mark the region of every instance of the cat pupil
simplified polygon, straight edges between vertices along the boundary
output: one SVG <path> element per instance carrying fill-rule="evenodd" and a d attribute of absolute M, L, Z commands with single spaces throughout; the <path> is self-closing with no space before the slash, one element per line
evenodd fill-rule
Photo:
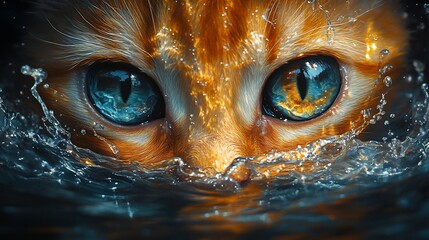
<path fill-rule="evenodd" d="M 304 100 L 306 97 L 308 88 L 307 84 L 307 80 L 304 74 L 304 72 L 302 68 L 301 68 L 296 78 L 296 82 L 298 90 L 301 100 Z"/>
<path fill-rule="evenodd" d="M 124 103 L 128 103 L 127 102 L 129 98 L 131 93 L 131 88 L 132 86 L 131 77 L 129 73 L 129 77 L 122 81 L 120 81 L 120 92 L 121 98 Z"/>

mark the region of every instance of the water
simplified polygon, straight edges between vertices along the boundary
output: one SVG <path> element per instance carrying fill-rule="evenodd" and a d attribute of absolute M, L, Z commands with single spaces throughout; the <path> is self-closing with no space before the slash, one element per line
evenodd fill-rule
<path fill-rule="evenodd" d="M 38 123 L 36 114 L 15 111 L 13 103 L 1 100 L 0 148 L 1 220 L 1 233 L 25 236 L 38 235 L 56 237 L 97 239 L 135 237 L 213 237 L 220 235 L 245 238 L 283 236 L 301 238 L 316 237 L 398 237 L 425 238 L 429 236 L 429 142 L 428 133 L 429 106 L 428 84 L 422 83 L 413 93 L 413 123 L 400 139 L 386 133 L 382 141 L 362 141 L 355 137 L 361 132 L 357 126 L 353 132 L 320 140 L 287 152 L 274 152 L 245 159 L 237 159 L 225 173 L 208 175 L 204 171 L 187 166 L 181 159 L 173 159 L 162 169 L 149 171 L 136 165 L 125 166 L 115 163 L 116 158 L 109 158 L 75 146 L 70 141 L 69 132 L 62 127 L 37 93 L 36 88 L 46 77 L 42 70 L 24 66 L 22 72 L 35 78 L 31 93 L 39 101 L 44 112 L 42 122 Z M 231 178 L 238 168 L 246 168 L 251 179 L 243 183 Z M 394 113 L 386 115 L 384 124 L 388 125 L 397 118 Z M 379 114 L 373 117 L 381 116 L 383 112 L 383 99 Z"/>

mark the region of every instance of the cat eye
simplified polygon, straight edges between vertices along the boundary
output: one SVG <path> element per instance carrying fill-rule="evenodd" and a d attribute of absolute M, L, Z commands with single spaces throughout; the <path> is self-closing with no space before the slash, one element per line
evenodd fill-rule
<path fill-rule="evenodd" d="M 87 94 L 94 108 L 105 118 L 117 124 L 124 125 L 135 125 L 156 120 L 165 116 L 165 103 L 161 92 L 153 79 L 146 74 L 142 72 L 137 68 L 131 65 L 123 63 L 103 62 L 91 64 L 88 70 L 86 77 Z"/>
<path fill-rule="evenodd" d="M 273 72 L 267 80 L 263 90 L 262 103 L 262 111 L 265 115 L 282 120 L 301 121 L 309 120 L 318 117 L 328 110 L 335 101 L 341 89 L 342 78 L 339 65 L 335 58 L 327 56 L 320 55 L 318 56 L 310 56 L 305 58 L 294 60 L 282 66 Z"/>

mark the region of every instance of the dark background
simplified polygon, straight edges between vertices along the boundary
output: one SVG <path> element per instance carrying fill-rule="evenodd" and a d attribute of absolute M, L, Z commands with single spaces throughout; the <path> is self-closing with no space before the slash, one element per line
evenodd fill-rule
<path fill-rule="evenodd" d="M 1 81 L 4 81 L 5 76 L 9 76 L 18 70 L 23 62 L 18 53 L 24 44 L 22 37 L 27 31 L 26 27 L 29 17 L 29 13 L 31 9 L 31 1 L 11 0 L 0 0 L 0 48 L 1 46 L 0 53 Z"/>

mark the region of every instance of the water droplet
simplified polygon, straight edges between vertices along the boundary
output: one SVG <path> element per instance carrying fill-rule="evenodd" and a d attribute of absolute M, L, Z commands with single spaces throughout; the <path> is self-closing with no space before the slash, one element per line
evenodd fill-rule
<path fill-rule="evenodd" d="M 391 87 L 393 82 L 391 77 L 390 76 L 386 76 L 383 81 L 386 87 Z"/>
<path fill-rule="evenodd" d="M 315 4 L 316 0 L 307 0 L 308 5 L 309 4 L 312 4 L 312 11 L 315 12 Z"/>
<path fill-rule="evenodd" d="M 349 17 L 348 20 L 349 23 L 353 23 L 357 22 L 358 19 L 353 17 Z"/>
<path fill-rule="evenodd" d="M 422 62 L 418 60 L 414 60 L 413 63 L 413 65 L 415 69 L 418 73 L 420 73 L 424 72 L 425 68 L 425 66 Z"/>
<path fill-rule="evenodd" d="M 367 109 L 363 110 L 362 111 L 361 113 L 362 113 L 364 118 L 369 118 L 370 116 L 370 111 Z"/>
<path fill-rule="evenodd" d="M 393 66 L 389 64 L 385 65 L 380 71 L 380 74 L 383 75 L 387 73 L 388 72 L 393 69 Z"/>
<path fill-rule="evenodd" d="M 94 122 L 93 124 L 93 128 L 96 130 L 104 130 L 105 129 L 104 125 L 103 125 L 99 123 Z"/>
<path fill-rule="evenodd" d="M 428 13 L 429 15 L 429 3 L 425 3 L 424 5 L 424 9 L 427 15 Z"/>
<path fill-rule="evenodd" d="M 377 78 L 374 82 L 374 86 L 377 86 L 379 82 L 379 80 Z"/>
<path fill-rule="evenodd" d="M 395 118 L 395 114 L 391 113 L 393 114 L 390 114 L 390 118 Z"/>
<path fill-rule="evenodd" d="M 86 130 L 84 129 L 82 129 L 81 132 L 82 135 L 86 135 Z"/>
<path fill-rule="evenodd" d="M 413 77 L 411 75 L 408 75 L 404 76 L 405 81 L 410 83 L 411 82 L 413 81 Z"/>
<path fill-rule="evenodd" d="M 419 30 L 424 30 L 426 27 L 425 23 L 421 22 L 416 28 Z"/>
<path fill-rule="evenodd" d="M 21 67 L 21 73 L 25 75 L 29 75 L 30 69 L 31 68 L 27 65 L 25 65 Z"/>
<path fill-rule="evenodd" d="M 47 84 L 45 84 L 42 86 L 46 89 L 49 88 L 49 84 L 45 83 Z"/>
<path fill-rule="evenodd" d="M 380 60 L 382 60 L 390 54 L 390 51 L 388 49 L 384 49 L 380 51 L 379 56 Z"/>
<path fill-rule="evenodd" d="M 386 124 L 386 126 L 390 124 L 388 120 L 387 119 L 384 123 L 385 126 Z"/>
<path fill-rule="evenodd" d="M 334 40 L 335 30 L 333 26 L 329 25 L 328 24 L 327 34 L 328 42 L 329 44 L 333 44 Z"/>

